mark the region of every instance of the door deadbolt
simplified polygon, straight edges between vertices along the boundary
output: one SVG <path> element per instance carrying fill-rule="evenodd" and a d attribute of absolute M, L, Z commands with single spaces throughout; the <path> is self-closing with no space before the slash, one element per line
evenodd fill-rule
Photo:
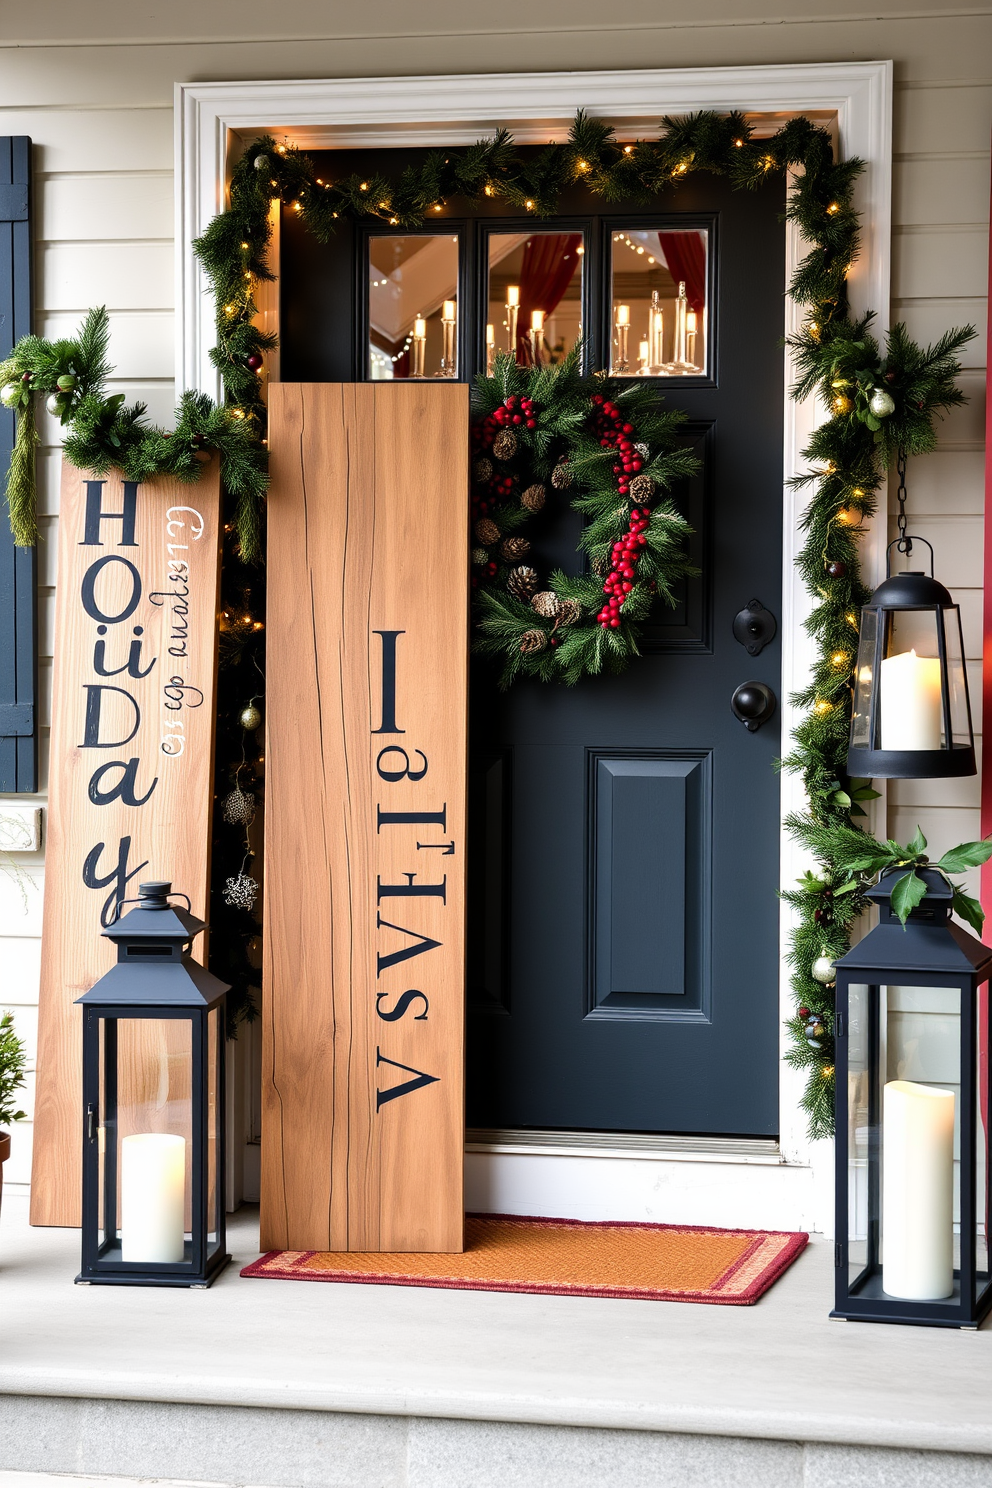
<path fill-rule="evenodd" d="M 733 622 L 733 633 L 736 640 L 745 647 L 750 655 L 757 656 L 777 635 L 777 622 L 775 616 L 763 606 L 760 600 L 753 598 L 736 616 Z"/>
<path fill-rule="evenodd" d="M 764 683 L 756 681 L 747 681 L 738 686 L 731 699 L 731 708 L 736 718 L 744 724 L 748 731 L 755 732 L 774 715 L 776 704 L 776 698 L 770 687 Z"/>

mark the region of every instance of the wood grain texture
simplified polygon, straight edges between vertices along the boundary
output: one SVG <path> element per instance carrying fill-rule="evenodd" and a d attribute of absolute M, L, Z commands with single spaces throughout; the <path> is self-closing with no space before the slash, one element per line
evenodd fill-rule
<path fill-rule="evenodd" d="M 460 1251 L 463 1247 L 464 838 L 466 799 L 468 609 L 467 594 L 468 389 L 462 385 L 272 385 L 270 391 L 271 485 L 268 514 L 266 899 L 264 949 L 261 1240 L 263 1248 L 357 1251 Z M 420 823 L 382 820 L 379 812 L 420 815 Z M 391 718 L 389 670 L 395 652 L 395 707 Z"/>
<path fill-rule="evenodd" d="M 65 463 L 62 472 L 50 776 L 31 1205 L 32 1224 L 73 1226 L 80 1224 L 81 1144 L 81 1017 L 73 1002 L 114 963 L 115 950 L 99 933 L 119 898 L 136 895 L 139 881 L 165 878 L 191 897 L 193 914 L 206 918 L 211 830 L 221 515 L 218 469 L 215 460 L 195 487 L 158 479 L 133 489 L 134 542 L 118 517 L 87 531 L 87 502 L 97 500 L 105 513 L 123 513 L 128 497 L 119 474 L 92 478 Z"/>

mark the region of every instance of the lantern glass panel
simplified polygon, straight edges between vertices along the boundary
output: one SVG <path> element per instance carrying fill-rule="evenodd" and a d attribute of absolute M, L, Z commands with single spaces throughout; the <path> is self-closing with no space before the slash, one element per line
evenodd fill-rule
<path fill-rule="evenodd" d="M 944 632 L 952 737 L 954 745 L 967 746 L 972 743 L 971 719 L 967 688 L 960 611 L 956 606 L 940 611 Z"/>
<path fill-rule="evenodd" d="M 209 1011 L 207 1023 L 207 1233 L 208 1254 L 219 1246 L 220 1239 L 223 1196 L 219 1184 L 220 1158 L 220 1061 L 223 1057 L 223 1039 L 221 1035 L 220 1009 L 216 1007 Z"/>
<path fill-rule="evenodd" d="M 848 1284 L 853 1289 L 864 1272 L 877 1261 L 877 1202 L 872 1202 L 873 1187 L 877 1201 L 878 1168 L 877 1157 L 877 1133 L 874 1129 L 879 1092 L 871 1087 L 873 1064 L 872 1052 L 877 1036 L 877 1019 L 873 1018 L 872 988 L 862 985 L 852 985 L 849 996 L 849 1066 L 847 1091 L 848 1117 Z"/>
<path fill-rule="evenodd" d="M 117 1249 L 123 1262 L 142 1265 L 189 1263 L 192 1216 L 192 1024 L 187 1018 L 101 1018 L 100 1206 L 103 1219 L 101 1243 Z"/>
<path fill-rule="evenodd" d="M 940 647 L 938 637 L 939 611 L 934 609 L 919 610 L 891 610 L 885 612 L 885 641 L 879 681 L 879 748 L 890 751 L 937 750 L 946 747 L 942 706 Z"/>
<path fill-rule="evenodd" d="M 852 724 L 851 742 L 854 747 L 867 748 L 871 747 L 871 719 L 875 682 L 875 657 L 879 615 L 877 610 L 867 608 L 862 611 L 860 629 L 859 651 L 856 674 L 856 686 Z"/>

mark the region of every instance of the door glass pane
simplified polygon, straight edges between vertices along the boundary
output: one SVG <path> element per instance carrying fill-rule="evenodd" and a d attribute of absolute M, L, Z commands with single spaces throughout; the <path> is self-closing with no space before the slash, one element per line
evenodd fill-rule
<path fill-rule="evenodd" d="M 706 373 L 708 238 L 706 229 L 648 230 L 618 228 L 612 233 L 611 370 L 615 375 L 696 376 Z"/>
<path fill-rule="evenodd" d="M 559 363 L 582 336 L 582 268 L 585 249 L 583 233 L 537 232 L 513 233 L 495 233 L 489 236 L 487 325 L 486 330 L 487 363 L 490 367 L 495 351 L 513 352 L 519 365 Z"/>
<path fill-rule="evenodd" d="M 117 1258 L 130 1263 L 179 1263 L 190 1259 L 192 1120 L 191 1092 L 192 1054 L 191 1024 L 185 1019 L 118 1019 L 105 1021 L 100 1142 L 103 1184 L 113 1184 L 116 1194 L 114 1232 L 105 1238 L 120 1249 Z M 111 1027 L 117 1029 L 116 1097 L 114 1101 Z M 101 1213 L 108 1213 L 108 1193 L 101 1192 Z"/>
<path fill-rule="evenodd" d="M 374 235 L 368 238 L 367 267 L 369 290 L 368 362 L 367 375 L 372 380 L 457 376 L 457 323 L 458 315 L 459 237 L 450 234 Z"/>

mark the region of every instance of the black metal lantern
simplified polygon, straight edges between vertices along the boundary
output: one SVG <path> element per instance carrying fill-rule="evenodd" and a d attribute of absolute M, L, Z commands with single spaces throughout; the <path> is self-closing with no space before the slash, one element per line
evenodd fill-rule
<path fill-rule="evenodd" d="M 989 1255 L 989 1017 L 987 983 L 992 967 L 992 950 L 950 920 L 952 892 L 940 872 L 920 869 L 928 893 L 903 926 L 890 906 L 890 891 L 906 870 L 894 869 L 869 894 L 881 910 L 879 925 L 836 963 L 836 1301 L 831 1316 L 858 1320 L 975 1328 L 992 1307 Z"/>
<path fill-rule="evenodd" d="M 83 1117 L 82 1283 L 207 1287 L 227 1262 L 224 1193 L 224 998 L 229 987 L 191 958 L 189 945 L 206 924 L 170 901 L 170 882 L 142 883 L 137 906 L 102 932 L 118 946 L 118 963 L 77 1001 L 83 1006 Z"/>
<path fill-rule="evenodd" d="M 862 610 L 847 771 L 852 777 L 918 779 L 975 775 L 976 765 L 960 613 L 946 588 L 934 579 L 932 549 L 929 575 L 915 570 L 887 576 Z M 909 552 L 912 544 L 926 539 L 902 538 L 892 545 Z"/>

